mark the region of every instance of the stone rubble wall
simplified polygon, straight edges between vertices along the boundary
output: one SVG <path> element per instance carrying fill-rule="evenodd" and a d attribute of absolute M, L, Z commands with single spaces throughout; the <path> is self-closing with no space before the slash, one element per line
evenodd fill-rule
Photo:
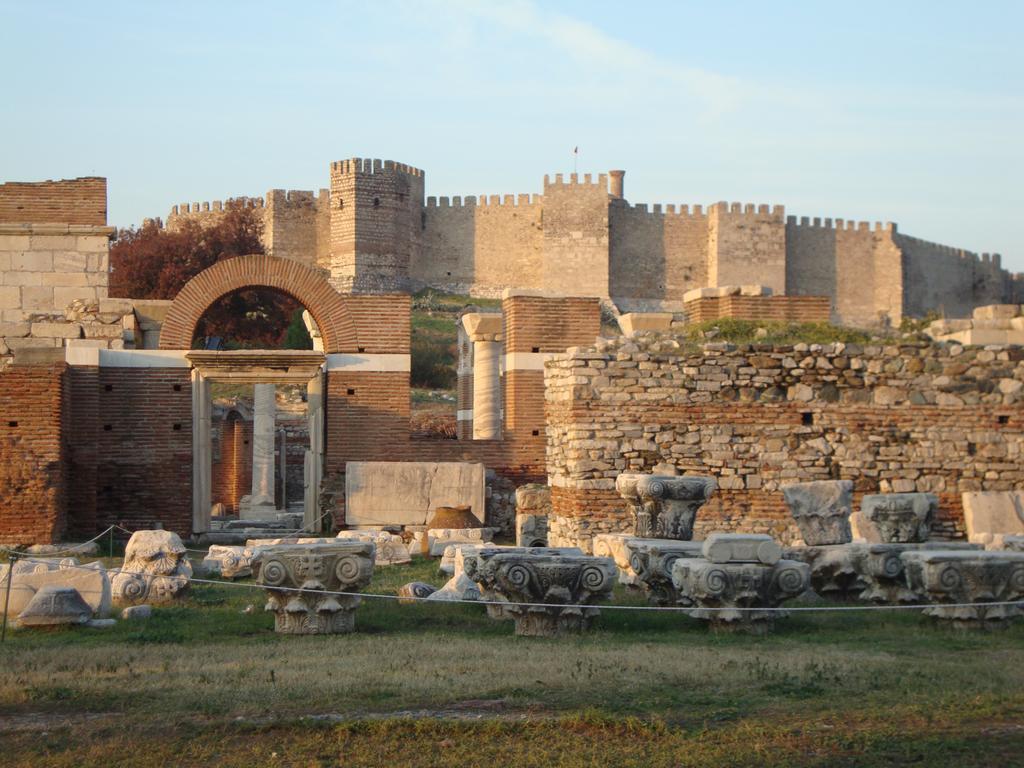
<path fill-rule="evenodd" d="M 854 482 L 855 506 L 866 493 L 923 491 L 938 494 L 941 508 L 933 535 L 957 539 L 965 535 L 960 493 L 977 490 L 1011 490 L 1024 482 L 1024 400 L 1024 349 L 1017 347 L 968 347 L 912 341 L 889 345 L 803 345 L 787 346 L 710 344 L 690 349 L 674 338 L 647 334 L 602 341 L 595 347 L 572 349 L 546 364 L 547 468 L 553 503 L 552 542 L 588 545 L 592 534 L 627 530 L 625 507 L 614 490 L 615 476 L 624 471 L 648 472 L 663 461 L 686 473 L 713 475 L 720 488 L 698 515 L 696 538 L 717 529 L 769 533 L 786 542 L 798 536 L 778 488 L 789 482 L 845 478 Z"/>

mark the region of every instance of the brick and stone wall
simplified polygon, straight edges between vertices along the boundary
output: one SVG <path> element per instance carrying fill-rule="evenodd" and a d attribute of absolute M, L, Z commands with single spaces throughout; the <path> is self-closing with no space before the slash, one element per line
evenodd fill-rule
<path fill-rule="evenodd" d="M 553 528 L 558 539 L 588 545 L 593 533 L 627 529 L 625 508 L 614 490 L 615 476 L 624 471 L 649 471 L 664 461 L 684 472 L 715 476 L 720 489 L 698 517 L 697 537 L 718 529 L 767 532 L 786 542 L 796 535 L 778 488 L 787 483 L 820 479 L 848 479 L 854 482 L 856 502 L 865 493 L 920 491 L 937 493 L 942 503 L 934 534 L 952 538 L 964 535 L 960 493 L 975 490 L 1010 490 L 1024 482 L 1024 399 L 1024 352 L 1018 347 L 979 348 L 912 342 L 883 346 L 833 345 L 788 347 L 711 345 L 690 349 L 674 338 L 644 335 L 602 342 L 596 347 L 569 351 L 546 365 L 547 467 L 553 502 Z"/>
<path fill-rule="evenodd" d="M 684 302 L 684 311 L 687 323 L 696 323 L 724 318 L 736 318 L 758 321 L 779 321 L 803 323 L 808 322 L 828 322 L 831 318 L 831 302 L 828 296 L 754 296 L 742 295 L 737 292 L 731 295 L 697 298 Z"/>
<path fill-rule="evenodd" d="M 66 534 L 69 500 L 68 409 L 72 393 L 68 385 L 67 368 L 63 363 L 42 365 L 17 365 L 0 372 L 0 483 L 2 498 L 0 505 L 0 544 L 11 546 L 58 540 Z"/>

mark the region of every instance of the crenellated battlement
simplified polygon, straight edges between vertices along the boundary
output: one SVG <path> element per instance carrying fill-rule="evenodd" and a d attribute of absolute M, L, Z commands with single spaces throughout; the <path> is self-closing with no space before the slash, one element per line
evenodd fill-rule
<path fill-rule="evenodd" d="M 997 253 L 980 253 L 968 251 L 964 249 L 940 244 L 899 233 L 900 240 L 905 243 L 911 243 L 919 247 L 928 249 L 938 254 L 958 257 L 963 260 L 971 261 L 980 266 L 996 270 L 1001 268 L 1001 255 Z"/>
<path fill-rule="evenodd" d="M 425 208 L 441 208 L 442 209 L 451 208 L 504 207 L 512 207 L 523 208 L 531 206 L 543 205 L 543 194 L 518 194 L 467 196 L 455 196 L 450 198 L 446 196 L 430 196 L 426 198 Z"/>
<path fill-rule="evenodd" d="M 617 205 L 635 214 L 645 214 L 649 216 L 670 216 L 694 218 L 706 218 L 707 214 L 703 205 L 699 204 L 690 205 L 686 204 L 650 204 L 643 203 L 631 204 L 618 200 Z"/>
<path fill-rule="evenodd" d="M 225 201 L 218 200 L 192 203 L 183 203 L 172 206 L 170 216 L 194 215 L 205 213 L 217 213 L 222 212 L 232 205 L 237 204 L 247 208 L 263 208 L 265 204 L 264 198 L 258 197 L 241 196 L 236 198 L 230 198 Z"/>
<path fill-rule="evenodd" d="M 608 191 L 608 178 L 607 174 L 603 173 L 598 174 L 595 179 L 593 175 L 589 173 L 583 174 L 581 179 L 580 174 L 574 173 L 569 175 L 567 182 L 564 174 L 559 173 L 554 176 L 553 182 L 547 173 L 544 177 L 544 189 L 551 187 L 556 188 L 585 187 L 602 189 Z"/>
<path fill-rule="evenodd" d="M 409 165 L 389 160 L 362 158 L 351 158 L 344 160 L 331 162 L 330 167 L 332 175 L 374 174 L 389 173 L 401 173 L 416 177 L 424 177 L 424 171 Z"/>
<path fill-rule="evenodd" d="M 785 219 L 787 226 L 797 226 L 807 228 L 842 231 L 887 232 L 897 233 L 897 225 L 892 222 L 878 222 L 856 221 L 850 220 L 814 217 L 803 217 L 789 216 Z"/>
<path fill-rule="evenodd" d="M 785 209 L 783 205 L 770 206 L 766 204 L 757 204 L 721 201 L 708 206 L 709 213 L 713 212 L 720 217 L 727 216 L 732 218 L 739 217 L 757 218 L 770 217 L 783 220 L 785 216 Z"/>

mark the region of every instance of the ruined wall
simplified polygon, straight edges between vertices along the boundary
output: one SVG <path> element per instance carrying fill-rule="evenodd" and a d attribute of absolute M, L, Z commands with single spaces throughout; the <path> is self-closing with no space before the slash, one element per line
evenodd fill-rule
<path fill-rule="evenodd" d="M 76 301 L 95 303 L 107 296 L 109 260 L 108 245 L 113 229 L 106 226 L 106 180 L 102 178 L 86 178 L 65 181 L 33 183 L 10 183 L 0 185 L 0 324 L 0 355 L 6 354 L 6 337 L 16 338 L 10 348 L 60 346 L 60 342 L 25 340 L 31 333 L 20 325 L 36 315 L 63 314 L 69 304 Z"/>
<path fill-rule="evenodd" d="M 596 348 L 562 355 L 546 365 L 547 468 L 553 491 L 555 528 L 562 536 L 587 544 L 594 533 L 627 529 L 625 507 L 614 491 L 615 476 L 624 471 L 649 471 L 660 462 L 670 462 L 683 472 L 716 476 L 720 489 L 698 517 L 697 538 L 717 529 L 766 532 L 786 541 L 797 535 L 778 488 L 787 483 L 823 479 L 853 480 L 856 500 L 866 493 L 920 491 L 938 494 L 941 509 L 934 533 L 950 538 L 964 535 L 960 493 L 975 490 L 1011 490 L 1024 481 L 1024 408 L 1019 386 L 1024 379 L 1024 353 L 1020 348 L 986 349 L 916 343 L 890 347 L 845 345 L 783 347 L 707 345 L 702 349 L 682 349 L 649 336 L 603 342 Z"/>
<path fill-rule="evenodd" d="M 710 206 L 708 216 L 707 278 L 709 286 L 754 284 L 768 287 L 776 294 L 786 294 L 786 237 L 784 208 L 780 206 L 728 204 L 721 202 Z"/>
<path fill-rule="evenodd" d="M 0 461 L 0 485 L 2 496 L 0 507 L 0 544 L 18 546 L 31 543 L 55 541 L 64 536 L 67 527 L 68 489 L 67 411 L 71 396 L 65 364 L 58 363 L 46 365 L 17 365 L 0 372 Z"/>
<path fill-rule="evenodd" d="M 228 513 L 237 513 L 239 502 L 242 497 L 251 493 L 252 471 L 252 423 L 229 413 L 229 418 L 214 421 L 212 425 L 213 431 L 211 473 L 211 495 L 212 503 L 223 503 Z"/>
<path fill-rule="evenodd" d="M 557 174 L 553 182 L 545 175 L 542 251 L 542 285 L 544 289 L 564 295 L 605 297 L 609 295 L 609 203 L 607 177 L 603 174 L 598 175 L 595 182 L 589 173 L 580 180 L 577 174 L 572 174 L 567 183 L 561 174 Z"/>
<path fill-rule="evenodd" d="M 609 266 L 610 296 L 615 299 L 656 299 L 679 302 L 686 291 L 708 285 L 707 259 L 708 233 L 707 217 L 701 206 L 679 206 L 678 213 L 675 205 L 654 205 L 652 211 L 644 204 L 631 206 L 623 201 L 612 201 L 609 211 Z"/>
<path fill-rule="evenodd" d="M 496 298 L 507 287 L 539 288 L 541 284 L 543 228 L 542 221 L 543 199 L 540 195 L 516 195 L 469 197 L 464 198 L 428 197 L 423 214 L 423 248 L 413 256 L 410 272 L 415 288 L 427 285 L 448 291 Z"/>

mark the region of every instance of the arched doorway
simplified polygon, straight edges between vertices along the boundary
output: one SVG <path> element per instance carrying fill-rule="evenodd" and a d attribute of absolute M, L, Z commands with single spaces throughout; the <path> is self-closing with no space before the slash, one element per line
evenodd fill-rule
<path fill-rule="evenodd" d="M 260 255 L 239 257 L 223 261 L 205 270 L 187 283 L 172 302 L 161 330 L 160 348 L 164 350 L 185 350 L 190 348 L 198 325 L 208 309 L 225 295 L 248 288 L 267 288 L 285 293 L 299 302 L 313 318 L 323 339 L 323 351 L 283 350 L 190 351 L 185 355 L 192 367 L 193 423 L 193 529 L 197 533 L 211 530 L 212 483 L 211 472 L 211 384 L 227 382 L 251 384 L 255 386 L 300 383 L 307 388 L 309 443 L 304 462 L 303 529 L 312 532 L 319 520 L 319 492 L 323 474 L 324 432 L 323 394 L 325 354 L 356 350 L 356 334 L 352 315 L 342 296 L 330 286 L 323 272 L 296 261 Z"/>

